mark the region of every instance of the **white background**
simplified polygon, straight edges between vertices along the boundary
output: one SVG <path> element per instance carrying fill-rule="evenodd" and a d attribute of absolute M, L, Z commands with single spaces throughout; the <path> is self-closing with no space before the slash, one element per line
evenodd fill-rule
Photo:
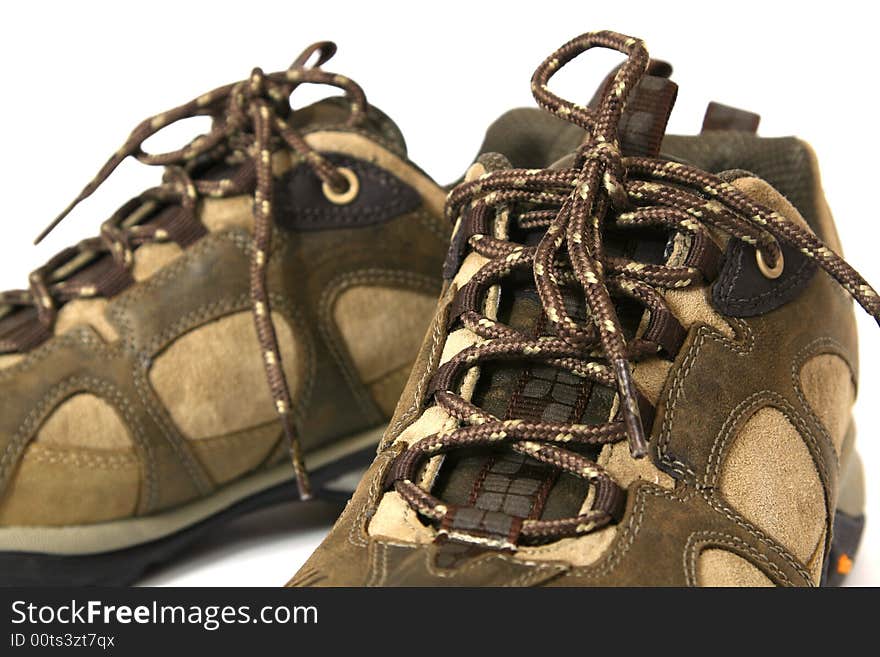
<path fill-rule="evenodd" d="M 394 117 L 407 137 L 412 158 L 443 183 L 455 178 L 467 167 L 489 122 L 509 107 L 531 104 L 528 81 L 538 62 L 569 38 L 594 29 L 613 29 L 644 38 L 653 56 L 673 62 L 681 93 L 669 129 L 680 134 L 698 132 L 706 102 L 714 99 L 761 113 L 763 136 L 796 134 L 810 141 L 818 152 L 828 198 L 837 218 L 848 260 L 876 286 L 880 285 L 880 209 L 875 199 L 880 185 L 876 162 L 880 147 L 876 73 L 878 17 L 871 3 L 693 2 L 474 2 L 293 1 L 101 3 L 82 1 L 5 3 L 0 13 L 0 179 L 2 186 L 2 237 L 0 241 L 0 288 L 21 287 L 28 272 L 62 247 L 90 235 L 118 204 L 157 180 L 158 172 L 130 162 L 39 248 L 31 248 L 30 240 L 80 189 L 141 119 L 186 101 L 207 90 L 245 77 L 256 64 L 268 71 L 284 69 L 306 44 L 322 39 L 337 40 L 341 51 L 325 68 L 351 76 L 365 88 L 368 99 Z M 278 585 L 289 579 L 319 541 L 338 511 L 330 504 L 268 510 L 225 529 L 146 581 L 151 584 L 208 585 Z M 871 476 L 880 466 L 880 453 L 874 427 L 880 383 L 880 329 L 860 310 L 862 375 L 857 418 L 869 485 L 869 525 L 850 583 L 880 585 L 880 489 Z M 560 75 L 554 87 L 567 97 L 585 103 L 615 58 L 591 53 Z"/>

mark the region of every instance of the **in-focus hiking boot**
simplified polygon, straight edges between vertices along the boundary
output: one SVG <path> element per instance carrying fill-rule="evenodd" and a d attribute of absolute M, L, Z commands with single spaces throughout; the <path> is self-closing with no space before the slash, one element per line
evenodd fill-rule
<path fill-rule="evenodd" d="M 668 65 L 649 61 L 643 42 L 607 31 L 576 37 L 538 67 L 531 85 L 541 109 L 514 110 L 491 127 L 478 160 L 448 198 L 447 217 L 456 225 L 445 270 L 447 283 L 415 368 L 375 461 L 334 530 L 289 584 L 300 585 L 811 585 L 837 583 L 853 557 L 862 521 L 860 465 L 853 448 L 852 408 L 856 367 L 856 334 L 851 296 L 877 318 L 880 308 L 875 291 L 844 261 L 810 147 L 795 138 L 758 138 L 756 115 L 712 104 L 701 135 L 663 138 L 676 93 Z M 551 76 L 574 57 L 595 46 L 617 50 L 627 55 L 587 108 L 559 98 L 546 87 Z"/>
<path fill-rule="evenodd" d="M 30 276 L 29 289 L 2 294 L 0 304 L 0 582 L 5 584 L 126 583 L 220 522 L 277 501 L 327 492 L 334 479 L 369 463 L 406 380 L 437 301 L 449 229 L 442 215 L 445 192 L 409 161 L 400 131 L 384 114 L 369 105 L 356 82 L 320 69 L 336 50 L 331 42 L 308 47 L 288 71 L 266 74 L 257 68 L 247 80 L 222 87 L 142 123 L 60 218 L 96 190 L 127 156 L 166 168 L 162 183 L 130 201 L 102 226 L 101 235 L 66 250 Z M 177 151 L 157 154 L 143 152 L 142 142 L 166 126 L 197 114 L 212 117 L 212 129 Z M 345 92 L 293 112 L 288 97 L 301 84 L 329 85 Z"/>

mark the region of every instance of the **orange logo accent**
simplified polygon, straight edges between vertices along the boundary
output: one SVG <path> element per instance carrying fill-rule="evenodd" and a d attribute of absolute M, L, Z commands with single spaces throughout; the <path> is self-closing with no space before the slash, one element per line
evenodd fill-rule
<path fill-rule="evenodd" d="M 848 574 L 852 570 L 853 562 L 851 558 L 846 554 L 842 554 L 839 558 L 837 565 L 837 573 L 844 575 Z"/>

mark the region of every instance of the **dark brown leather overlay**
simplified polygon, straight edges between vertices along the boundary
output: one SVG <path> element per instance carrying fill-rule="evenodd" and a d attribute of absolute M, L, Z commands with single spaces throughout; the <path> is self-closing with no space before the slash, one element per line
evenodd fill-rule
<path fill-rule="evenodd" d="M 308 231 L 358 227 L 379 224 L 416 209 L 421 205 L 420 195 L 414 189 L 380 167 L 365 161 L 338 154 L 326 154 L 326 159 L 335 166 L 348 168 L 357 175 L 359 183 L 359 192 L 352 202 L 341 206 L 328 200 L 322 189 L 322 180 L 307 166 L 301 164 L 285 174 L 277 181 L 274 196 L 278 208 L 277 223 L 282 230 Z"/>
<path fill-rule="evenodd" d="M 750 317 L 765 314 L 795 299 L 801 294 L 818 268 L 795 248 L 786 244 L 781 244 L 785 267 L 778 279 L 768 279 L 759 271 L 754 247 L 738 240 L 731 240 L 720 275 L 712 290 L 713 305 L 722 313 L 732 317 Z"/>

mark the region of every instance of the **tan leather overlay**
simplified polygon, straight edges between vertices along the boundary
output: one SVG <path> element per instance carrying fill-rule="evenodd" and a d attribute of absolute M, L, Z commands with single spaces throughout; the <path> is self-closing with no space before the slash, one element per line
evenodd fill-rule
<path fill-rule="evenodd" d="M 151 384 L 181 432 L 190 439 L 205 439 L 249 428 L 272 421 L 276 415 L 265 381 L 265 374 L 252 317 L 249 312 L 240 312 L 209 323 L 182 336 L 157 357 L 149 373 Z M 273 318 L 288 381 L 293 392 L 301 386 L 300 355 L 294 335 L 288 322 L 276 314 Z M 247 391 L 251 404 L 240 404 L 243 391 Z"/>

